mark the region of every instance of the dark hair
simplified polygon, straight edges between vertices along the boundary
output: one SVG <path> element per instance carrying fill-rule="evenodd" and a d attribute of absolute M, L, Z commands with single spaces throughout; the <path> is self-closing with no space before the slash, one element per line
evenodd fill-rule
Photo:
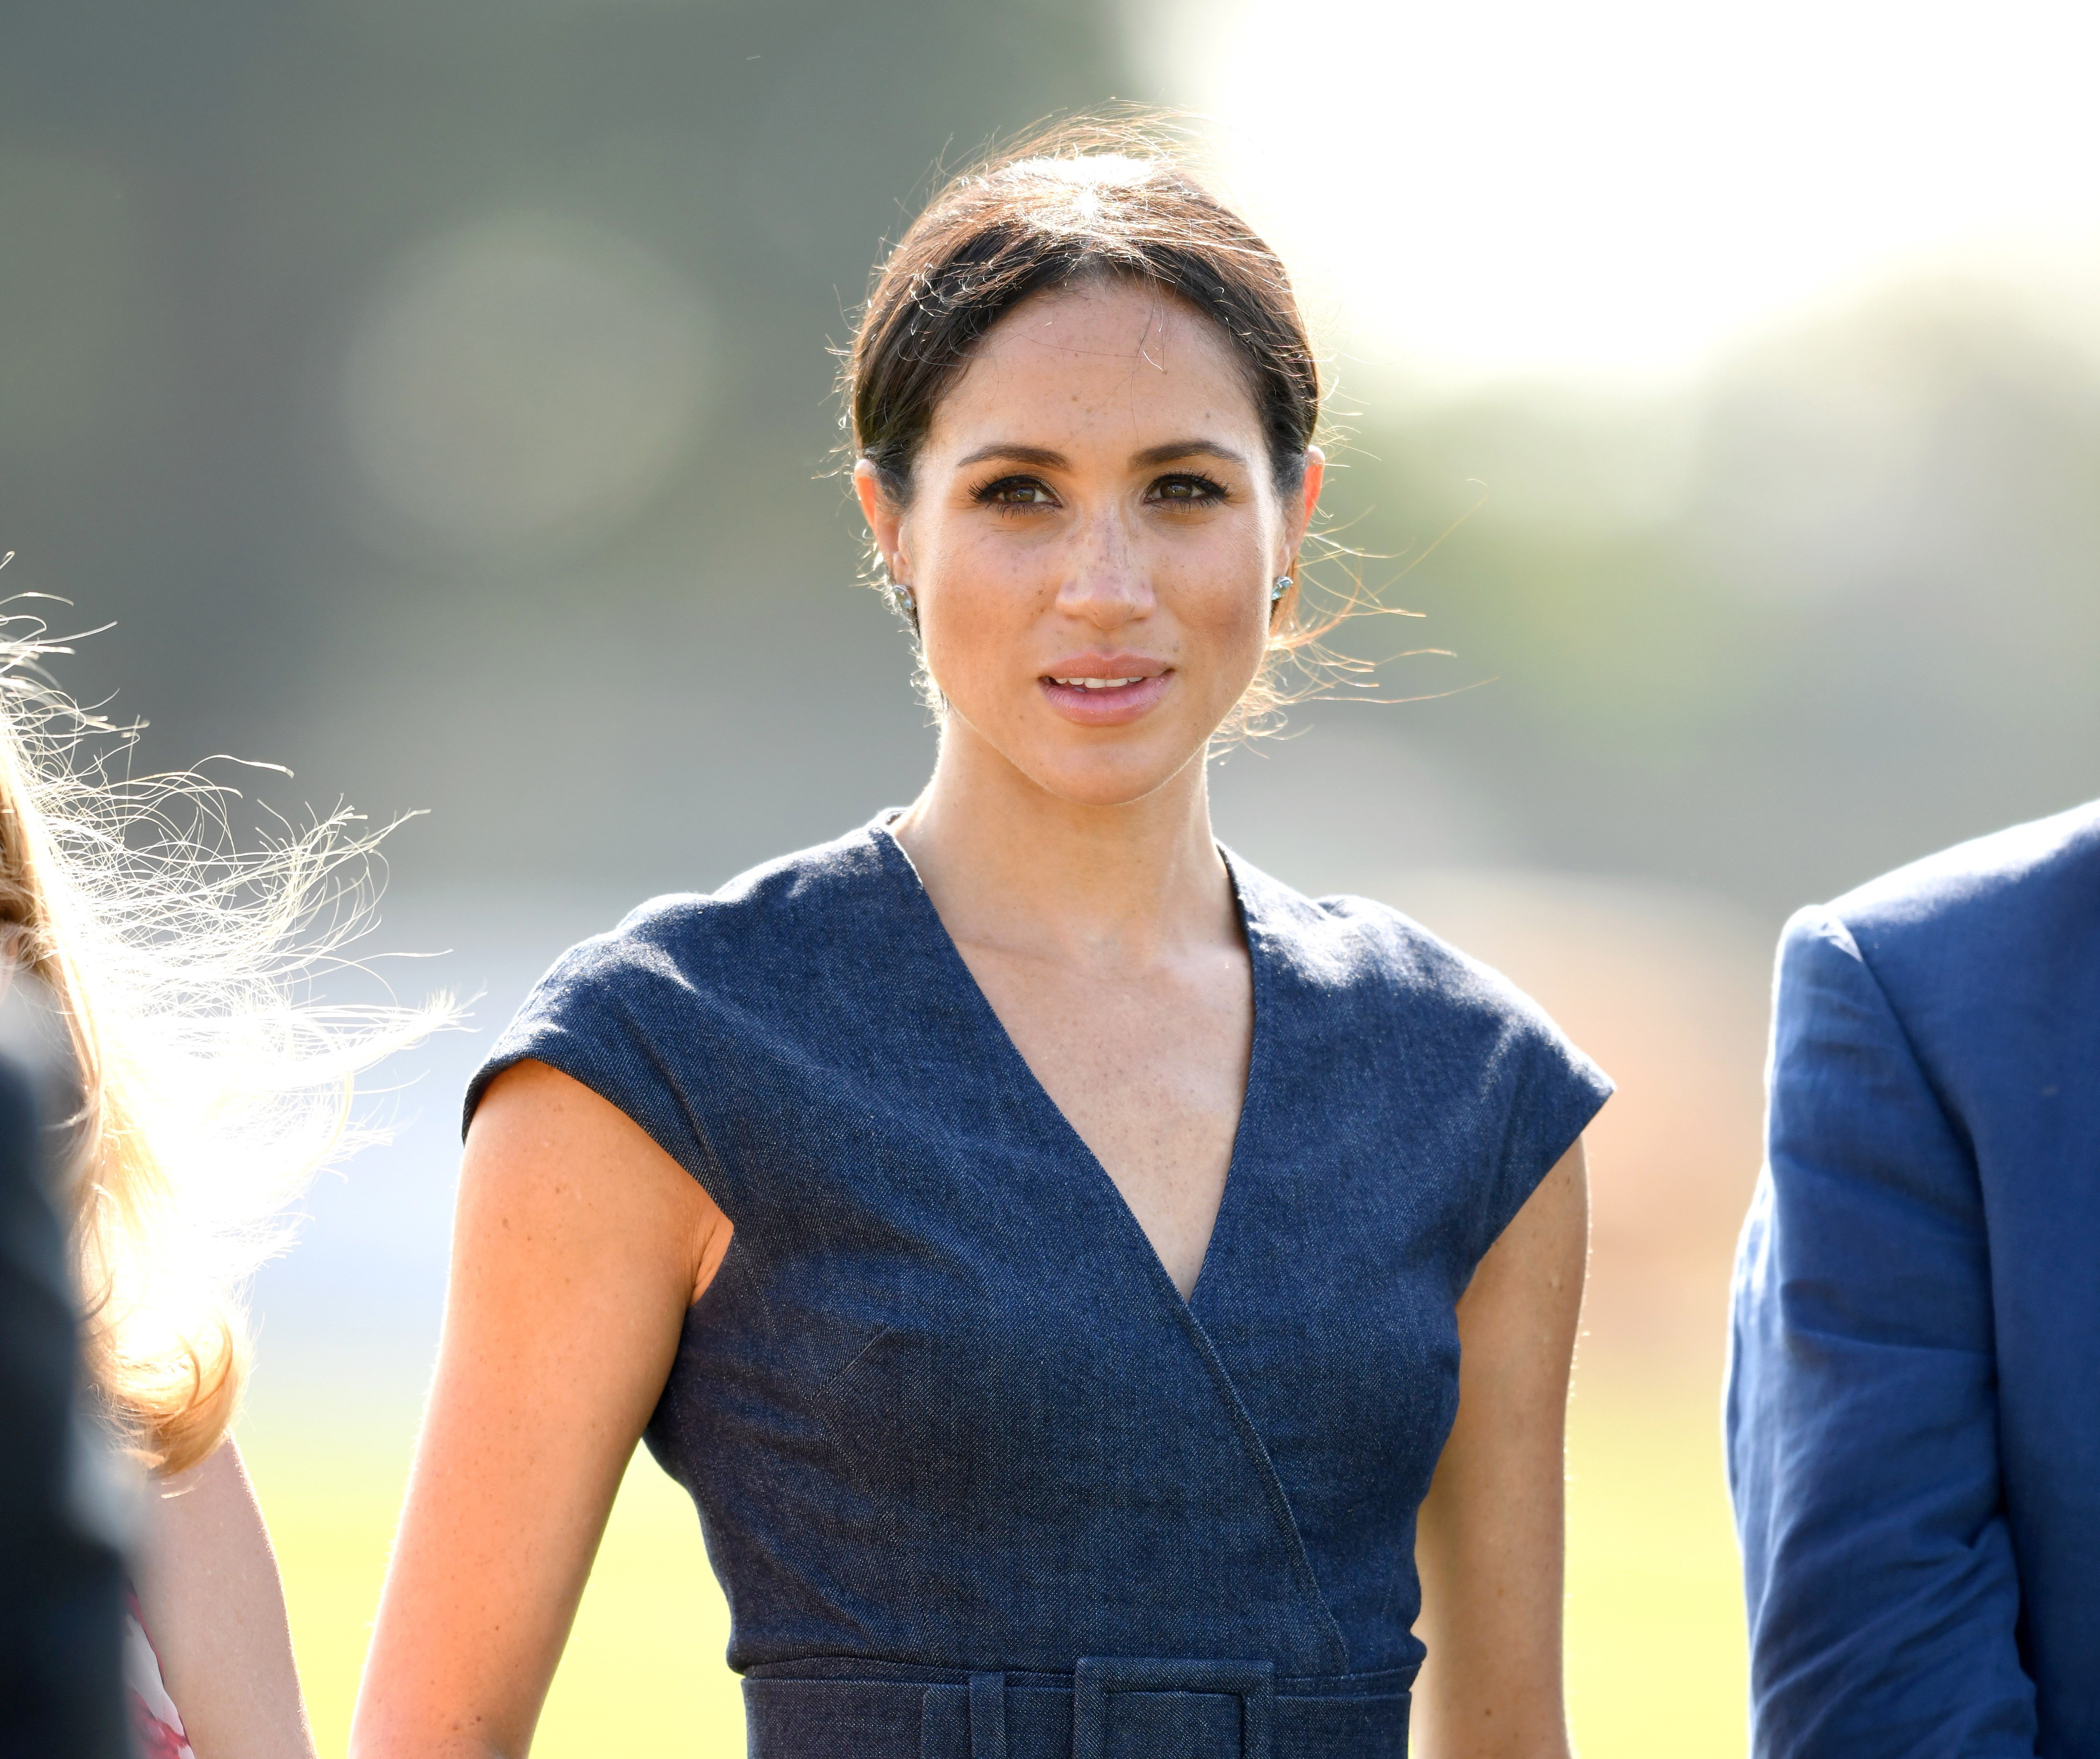
<path fill-rule="evenodd" d="M 841 378 L 854 452 L 874 465 L 886 493 L 900 504 L 909 499 L 912 466 L 941 400 L 966 367 L 977 343 L 1005 316 L 1035 294 L 1104 278 L 1148 284 L 1180 298 L 1218 325 L 1245 365 L 1279 487 L 1288 494 L 1299 480 L 1321 413 L 1317 365 L 1286 271 L 1276 254 L 1245 222 L 1205 190 L 1154 127 L 1088 120 L 1041 133 L 951 179 L 915 221 L 878 270 Z"/>

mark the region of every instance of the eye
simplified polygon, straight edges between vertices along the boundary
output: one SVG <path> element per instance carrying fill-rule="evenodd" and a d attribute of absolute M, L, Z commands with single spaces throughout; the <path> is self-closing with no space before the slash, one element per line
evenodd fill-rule
<path fill-rule="evenodd" d="M 1180 507 L 1205 506 L 1221 502 L 1228 498 L 1228 491 L 1214 480 L 1197 473 L 1178 473 L 1159 479 L 1148 490 L 1147 499 L 1154 503 Z"/>
<path fill-rule="evenodd" d="M 978 504 L 1012 511 L 1057 505 L 1055 493 L 1039 478 L 1014 475 L 996 480 L 972 490 L 972 499 Z"/>

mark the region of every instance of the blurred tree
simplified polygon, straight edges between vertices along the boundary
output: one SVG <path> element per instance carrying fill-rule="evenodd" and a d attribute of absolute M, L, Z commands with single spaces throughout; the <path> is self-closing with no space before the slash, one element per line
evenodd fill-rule
<path fill-rule="evenodd" d="M 1385 724 L 1502 799 L 1539 864 L 1652 873 L 1731 893 L 1770 911 L 1825 895 L 1932 847 L 2100 793 L 2100 376 L 2090 354 L 2031 325 L 2012 301 L 1974 288 L 1914 286 L 1745 354 L 1683 397 L 1642 407 L 1538 393 L 1384 418 L 1365 427 L 1337 496 L 1362 545 L 1406 559 L 1477 497 L 1478 510 L 1389 594 L 1430 614 L 1405 633 L 1458 656 L 1392 670 L 1406 690 L 1480 687 L 1398 711 Z"/>

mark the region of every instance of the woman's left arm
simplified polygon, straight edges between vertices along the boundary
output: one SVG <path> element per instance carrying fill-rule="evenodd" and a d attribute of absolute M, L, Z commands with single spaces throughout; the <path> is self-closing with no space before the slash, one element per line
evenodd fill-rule
<path fill-rule="evenodd" d="M 1565 1410 L 1587 1252 L 1588 1205 L 1584 1148 L 1579 1140 L 1549 1173 L 1481 1262 L 1457 1310 L 1462 1353 L 1458 1414 L 1419 1515 L 1416 1551 L 1423 1598 L 1418 1629 L 1430 1651 L 1414 1693 L 1415 1748 L 1428 1759 L 1568 1759 L 1562 1678 Z"/>
<path fill-rule="evenodd" d="M 229 1437 L 201 1464 L 173 1479 L 152 1483 L 137 1585 L 145 1624 L 161 1665 L 163 1678 L 197 1759 L 314 1759 L 315 1748 L 298 1678 L 279 1572 L 261 1511 L 233 1441 Z"/>

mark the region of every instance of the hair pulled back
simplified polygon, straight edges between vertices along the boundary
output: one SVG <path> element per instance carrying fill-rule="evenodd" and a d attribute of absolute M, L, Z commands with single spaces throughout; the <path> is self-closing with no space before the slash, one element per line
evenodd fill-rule
<path fill-rule="evenodd" d="M 1286 270 L 1273 250 L 1201 184 L 1154 128 L 1099 120 L 1068 123 L 1035 136 L 951 179 L 915 221 L 879 269 L 842 377 L 852 447 L 877 471 L 885 493 L 900 506 L 910 501 L 912 466 L 941 400 L 967 366 L 978 343 L 1008 313 L 1037 294 L 1110 278 L 1149 285 L 1180 298 L 1220 326 L 1245 366 L 1278 485 L 1287 493 L 1299 482 L 1320 414 L 1321 390 L 1316 359 Z"/>

